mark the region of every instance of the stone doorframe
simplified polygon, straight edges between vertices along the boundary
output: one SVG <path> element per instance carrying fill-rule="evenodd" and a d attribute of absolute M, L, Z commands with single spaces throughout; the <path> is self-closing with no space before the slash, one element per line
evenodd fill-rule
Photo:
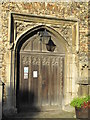
<path fill-rule="evenodd" d="M 54 35 L 58 38 L 65 48 L 66 51 L 65 56 L 64 76 L 64 89 L 63 98 L 62 109 L 66 108 L 65 107 L 65 105 L 69 104 L 72 98 L 77 95 L 77 90 L 78 90 L 77 86 L 76 81 L 78 77 L 78 62 L 76 62 L 78 58 L 77 53 L 79 50 L 79 30 L 78 26 L 79 22 L 77 19 L 69 19 L 59 18 L 44 16 L 40 16 L 25 14 L 12 13 L 14 12 L 10 13 L 9 31 L 8 44 L 9 42 L 9 48 L 6 56 L 8 56 L 7 59 L 8 63 L 7 64 L 7 82 L 8 80 L 6 87 L 8 90 L 7 95 L 7 99 L 5 107 L 7 109 L 11 109 L 15 110 L 16 108 L 16 91 L 17 73 L 17 51 L 21 41 L 22 41 L 24 37 L 25 37 L 32 32 L 42 27 L 47 29 Z"/>

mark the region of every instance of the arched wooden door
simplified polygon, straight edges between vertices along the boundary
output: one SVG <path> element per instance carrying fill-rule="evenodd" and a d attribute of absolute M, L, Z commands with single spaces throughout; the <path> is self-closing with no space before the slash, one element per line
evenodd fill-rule
<path fill-rule="evenodd" d="M 19 89 L 19 93 L 18 97 L 19 101 L 19 110 L 25 110 L 25 108 L 28 110 L 46 110 L 57 109 L 61 107 L 62 103 L 63 90 L 64 68 L 64 54 L 59 52 L 59 48 L 56 42 L 54 40 L 52 35 L 52 38 L 53 40 L 56 45 L 56 48 L 54 52 L 48 52 L 46 48 L 46 43 L 45 45 L 42 41 L 41 43 L 37 34 L 30 38 L 23 44 L 23 45 L 20 51 L 20 72 Z M 63 50 L 62 48 L 61 51 Z"/>

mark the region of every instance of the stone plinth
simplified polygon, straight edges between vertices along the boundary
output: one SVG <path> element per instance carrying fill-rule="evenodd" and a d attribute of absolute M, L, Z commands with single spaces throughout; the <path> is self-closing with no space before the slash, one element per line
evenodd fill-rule
<path fill-rule="evenodd" d="M 78 96 L 85 96 L 90 95 L 90 91 L 89 93 L 90 89 L 90 85 L 82 84 L 80 84 L 79 87 L 78 92 Z"/>

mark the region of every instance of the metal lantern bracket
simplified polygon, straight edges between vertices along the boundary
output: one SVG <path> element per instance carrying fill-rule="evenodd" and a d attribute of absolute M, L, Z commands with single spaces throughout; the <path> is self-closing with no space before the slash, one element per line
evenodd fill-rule
<path fill-rule="evenodd" d="M 44 31 L 40 31 L 39 33 L 40 39 L 40 41 L 44 44 L 46 44 L 46 47 L 47 51 L 49 51 L 53 52 L 55 50 L 56 46 L 52 40 L 51 41 L 51 37 L 46 30 L 46 28 Z M 45 42 L 46 39 L 48 42 L 47 44 Z"/>

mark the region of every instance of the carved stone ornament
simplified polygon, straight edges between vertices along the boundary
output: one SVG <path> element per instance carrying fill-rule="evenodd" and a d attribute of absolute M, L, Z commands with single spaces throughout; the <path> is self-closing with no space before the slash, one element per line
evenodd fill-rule
<path fill-rule="evenodd" d="M 61 24 L 60 24 L 58 28 L 53 28 L 57 31 L 63 36 L 70 46 L 72 45 L 72 26 L 68 24 L 63 24 L 65 25 Z"/>
<path fill-rule="evenodd" d="M 10 43 L 9 45 L 8 43 L 8 50 L 10 50 L 14 48 L 14 43 Z"/>
<path fill-rule="evenodd" d="M 20 35 L 21 33 L 22 35 L 22 32 L 26 31 L 26 30 L 31 28 L 35 26 L 36 24 L 31 22 L 27 23 L 28 22 L 16 22 L 16 36 Z"/>

